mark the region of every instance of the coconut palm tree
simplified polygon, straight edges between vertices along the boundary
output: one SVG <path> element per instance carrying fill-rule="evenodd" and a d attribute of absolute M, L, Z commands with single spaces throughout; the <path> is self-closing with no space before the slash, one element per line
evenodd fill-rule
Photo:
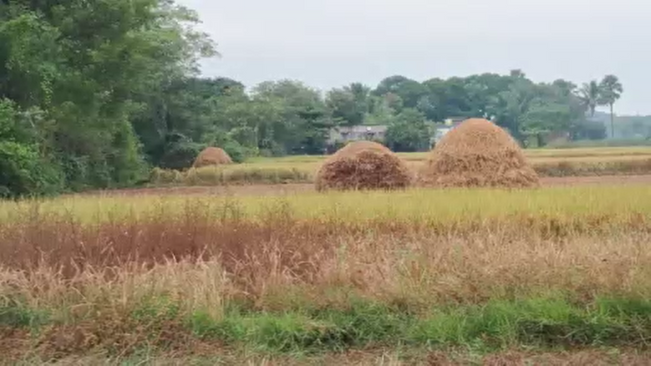
<path fill-rule="evenodd" d="M 601 99 L 601 91 L 600 86 L 596 80 L 594 80 L 588 83 L 584 83 L 582 87 L 579 92 L 579 97 L 584 107 L 586 107 L 590 112 L 591 117 L 594 117 L 596 107 L 600 105 Z"/>
<path fill-rule="evenodd" d="M 606 75 L 601 82 L 599 86 L 600 92 L 600 104 L 609 105 L 610 109 L 611 121 L 611 138 L 614 138 L 614 105 L 616 101 L 620 98 L 623 91 L 623 87 L 618 78 L 614 75 Z"/>

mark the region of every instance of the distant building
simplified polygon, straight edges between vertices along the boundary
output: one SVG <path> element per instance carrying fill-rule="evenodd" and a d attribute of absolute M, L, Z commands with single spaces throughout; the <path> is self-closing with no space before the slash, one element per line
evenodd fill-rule
<path fill-rule="evenodd" d="M 331 129 L 328 141 L 328 145 L 332 147 L 337 144 L 344 144 L 353 141 L 365 140 L 384 141 L 388 125 L 382 125 L 368 126 L 362 125 L 357 126 L 339 127 Z M 430 147 L 436 143 L 451 130 L 455 128 L 468 118 L 466 117 L 450 117 L 442 123 L 427 122 L 430 127 Z"/>
<path fill-rule="evenodd" d="M 357 126 L 331 128 L 328 144 L 333 145 L 339 143 L 346 143 L 351 141 L 368 140 L 383 141 L 388 127 L 385 125 L 370 126 L 359 125 Z"/>
<path fill-rule="evenodd" d="M 442 124 L 437 126 L 435 130 L 434 134 L 431 139 L 430 144 L 432 146 L 439 142 L 448 132 L 455 128 L 468 118 L 464 117 L 452 117 L 445 120 Z"/>

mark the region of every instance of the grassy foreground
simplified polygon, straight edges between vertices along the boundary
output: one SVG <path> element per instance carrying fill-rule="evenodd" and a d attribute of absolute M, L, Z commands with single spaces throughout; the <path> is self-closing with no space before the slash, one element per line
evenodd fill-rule
<path fill-rule="evenodd" d="M 45 360 L 95 356 L 105 359 L 139 359 L 164 355 L 171 357 L 205 357 L 207 364 L 276 359 L 279 363 L 322 363 L 337 359 L 347 362 L 357 352 L 376 362 L 384 357 L 396 364 L 428 363 L 431 357 L 454 357 L 475 362 L 496 357 L 534 358 L 567 350 L 573 357 L 587 347 L 590 359 L 612 359 L 611 349 L 619 349 L 629 357 L 646 352 L 651 333 L 651 187 L 548 188 L 534 191 L 465 190 L 413 190 L 394 192 L 308 194 L 279 197 L 138 197 L 120 198 L 76 197 L 51 200 L 0 204 L 0 354 L 14 361 Z"/>

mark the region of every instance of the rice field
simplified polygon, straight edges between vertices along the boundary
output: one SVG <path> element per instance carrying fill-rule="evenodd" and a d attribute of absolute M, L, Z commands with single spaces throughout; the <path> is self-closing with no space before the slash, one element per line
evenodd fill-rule
<path fill-rule="evenodd" d="M 651 190 L 647 180 L 625 186 L 613 183 L 595 185 L 549 186 L 535 190 L 457 189 L 444 190 L 415 188 L 397 192 L 339 192 L 319 193 L 309 190 L 285 191 L 285 185 L 266 184 L 260 191 L 185 194 L 181 191 L 149 194 L 78 195 L 0 203 L 0 364 L 39 364 L 53 360 L 64 364 L 394 364 L 646 364 L 651 336 Z M 599 162 L 647 156 L 646 148 L 527 151 L 531 159 L 594 159 Z M 319 157 L 296 157 L 249 162 L 260 166 L 319 164 Z"/>
<path fill-rule="evenodd" d="M 325 156 L 290 156 L 275 158 L 254 158 L 242 164 L 192 169 L 184 172 L 155 169 L 152 173 L 149 186 L 213 186 L 261 184 L 313 183 L 314 176 L 325 159 Z M 594 148 L 525 150 L 526 156 L 540 177 L 546 178 L 567 177 L 584 177 L 646 175 L 651 175 L 651 147 L 630 147 L 628 148 Z M 398 153 L 416 175 L 427 159 L 428 153 Z"/>

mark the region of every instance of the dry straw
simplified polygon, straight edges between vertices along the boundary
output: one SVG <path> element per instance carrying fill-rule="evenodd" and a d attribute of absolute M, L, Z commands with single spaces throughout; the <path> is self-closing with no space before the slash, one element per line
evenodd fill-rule
<path fill-rule="evenodd" d="M 194 161 L 193 168 L 199 168 L 207 166 L 215 166 L 219 165 L 232 164 L 232 159 L 223 149 L 214 147 L 208 147 L 201 152 Z"/>
<path fill-rule="evenodd" d="M 490 121 L 483 119 L 468 119 L 444 136 L 432 152 L 420 174 L 420 179 L 423 184 L 444 187 L 491 187 L 514 188 L 528 188 L 540 186 L 539 178 L 537 174 L 529 164 L 516 141 L 505 131 Z"/>
<path fill-rule="evenodd" d="M 412 181 L 412 176 L 406 164 L 396 155 L 383 145 L 369 141 L 357 141 L 349 144 L 327 159 L 318 172 L 315 181 L 317 190 L 321 191 L 330 189 L 347 190 L 392 189 L 399 189 L 408 187 Z"/>

